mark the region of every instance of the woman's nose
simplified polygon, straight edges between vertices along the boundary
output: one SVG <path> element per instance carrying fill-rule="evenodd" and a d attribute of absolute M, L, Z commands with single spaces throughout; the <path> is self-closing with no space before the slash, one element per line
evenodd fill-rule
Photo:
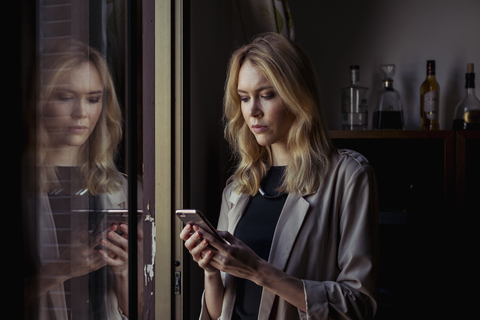
<path fill-rule="evenodd" d="M 263 113 L 260 102 L 259 103 L 258 99 L 252 99 L 252 104 L 250 110 L 250 116 L 253 117 L 260 117 L 264 114 Z"/>
<path fill-rule="evenodd" d="M 86 118 L 88 114 L 87 109 L 88 108 L 87 103 L 84 99 L 75 99 L 74 105 L 73 107 L 72 114 L 73 118 Z"/>

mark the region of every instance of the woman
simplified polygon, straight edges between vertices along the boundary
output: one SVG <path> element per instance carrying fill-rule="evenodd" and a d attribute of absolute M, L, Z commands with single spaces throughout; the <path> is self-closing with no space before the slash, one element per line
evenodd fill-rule
<path fill-rule="evenodd" d="M 121 319 L 128 316 L 128 240 L 128 228 L 126 224 L 113 223 L 102 213 L 107 209 L 126 209 L 126 179 L 116 168 L 114 159 L 122 134 L 121 112 L 107 64 L 99 52 L 80 42 L 69 39 L 59 41 L 49 50 L 43 53 L 41 61 L 40 101 L 38 108 L 38 167 L 39 175 L 38 226 L 39 240 L 38 249 L 40 261 L 38 285 L 39 319 Z"/>
<path fill-rule="evenodd" d="M 377 257 L 378 213 L 374 172 L 364 157 L 352 150 L 337 150 L 331 145 L 327 128 L 320 113 L 318 92 L 313 69 L 306 54 L 294 43 L 275 33 L 265 33 L 236 51 L 231 57 L 224 99 L 225 135 L 238 159 L 238 167 L 224 189 L 218 229 L 229 244 L 222 244 L 197 226 L 187 225 L 180 234 L 193 258 L 205 272 L 205 287 L 201 319 L 354 319 L 373 318 L 377 307 L 374 298 Z"/>

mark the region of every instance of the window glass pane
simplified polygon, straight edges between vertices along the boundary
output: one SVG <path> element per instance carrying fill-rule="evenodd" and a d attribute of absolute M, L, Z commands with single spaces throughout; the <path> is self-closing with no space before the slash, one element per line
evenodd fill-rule
<path fill-rule="evenodd" d="M 38 264 L 38 274 L 36 287 L 37 315 L 39 319 L 120 319 L 124 317 L 137 318 L 129 313 L 129 299 L 132 289 L 129 285 L 129 260 L 142 264 L 142 204 L 141 175 L 126 176 L 126 168 L 132 159 L 126 146 L 132 146 L 137 163 L 142 164 L 138 141 L 126 142 L 126 130 L 139 130 L 136 123 L 128 127 L 127 114 L 141 112 L 136 109 L 128 113 L 126 74 L 128 58 L 125 54 L 127 43 L 126 38 L 125 1 L 111 0 L 39 0 L 38 5 L 38 52 L 37 153 L 36 253 Z M 132 219 L 138 223 L 138 255 L 129 255 L 128 236 L 132 234 L 128 218 L 129 212 L 138 215 Z M 138 193 L 137 208 L 129 209 L 129 195 Z M 128 190 L 128 179 L 134 179 L 135 190 Z M 143 280 L 138 278 L 137 283 L 141 285 Z"/>

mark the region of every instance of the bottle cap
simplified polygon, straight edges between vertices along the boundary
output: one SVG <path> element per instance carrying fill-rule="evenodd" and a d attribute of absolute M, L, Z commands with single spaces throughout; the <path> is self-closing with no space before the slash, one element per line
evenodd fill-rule
<path fill-rule="evenodd" d="M 465 88 L 475 88 L 475 81 L 474 64 L 472 63 L 468 63 L 467 66 L 467 73 L 465 74 L 466 80 L 465 84 Z"/>
<path fill-rule="evenodd" d="M 427 60 L 427 75 L 435 75 L 435 60 Z"/>
<path fill-rule="evenodd" d="M 350 68 L 350 81 L 353 83 L 358 83 L 360 80 L 360 74 L 359 69 L 361 68 L 357 65 L 351 65 Z"/>
<path fill-rule="evenodd" d="M 395 64 L 382 64 L 380 67 L 383 73 L 385 81 L 386 80 L 394 81 L 392 79 L 395 73 Z"/>
<path fill-rule="evenodd" d="M 474 64 L 472 63 L 468 63 L 467 66 L 467 73 L 474 73 Z"/>

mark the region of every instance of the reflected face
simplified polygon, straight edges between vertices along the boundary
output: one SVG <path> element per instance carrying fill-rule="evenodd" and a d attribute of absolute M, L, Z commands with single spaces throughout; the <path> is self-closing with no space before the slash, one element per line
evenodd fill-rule
<path fill-rule="evenodd" d="M 45 105 L 42 114 L 42 119 L 48 134 L 52 143 L 51 147 L 80 147 L 85 143 L 97 124 L 99 118 L 102 110 L 102 102 L 104 91 L 103 83 L 96 67 L 90 61 L 69 72 L 55 85 L 51 98 Z"/>
<path fill-rule="evenodd" d="M 287 136 L 291 126 L 295 118 L 293 114 L 286 109 L 285 103 L 271 84 L 263 74 L 248 61 L 241 66 L 239 73 L 238 84 L 237 90 L 241 100 L 241 107 L 243 116 L 245 121 L 261 146 L 272 146 L 272 150 L 276 147 L 280 147 L 286 149 Z"/>

